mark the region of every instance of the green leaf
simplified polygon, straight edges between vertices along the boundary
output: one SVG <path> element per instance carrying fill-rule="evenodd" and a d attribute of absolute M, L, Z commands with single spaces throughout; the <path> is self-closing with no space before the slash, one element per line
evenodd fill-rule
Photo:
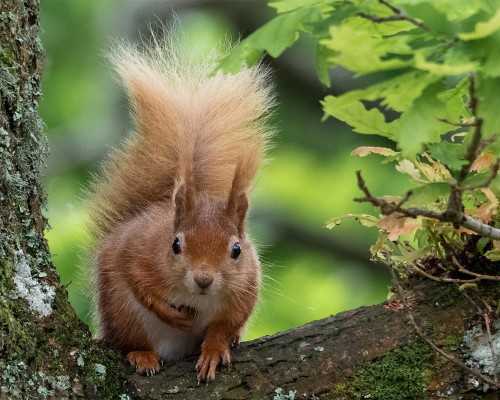
<path fill-rule="evenodd" d="M 437 160 L 448 167 L 450 170 L 457 171 L 461 169 L 463 165 L 467 163 L 463 158 L 465 156 L 466 150 L 465 145 L 456 143 L 452 143 L 445 141 L 440 141 L 442 142 L 432 144 L 427 147 L 427 151 L 431 157 Z"/>
<path fill-rule="evenodd" d="M 500 53 L 497 48 L 500 48 L 500 31 L 490 37 L 473 43 L 481 47 L 485 54 L 485 59 L 482 66 L 482 71 L 486 77 L 494 77 L 492 78 L 500 77 Z"/>
<path fill-rule="evenodd" d="M 419 97 L 425 89 L 428 86 L 440 79 L 440 78 L 431 74 L 423 73 L 419 71 L 412 71 L 403 73 L 392 78 L 374 85 L 368 87 L 360 97 L 361 99 L 374 101 L 378 99 L 382 99 L 381 104 L 396 111 L 402 112 L 409 108 L 415 99 Z"/>
<path fill-rule="evenodd" d="M 387 245 L 388 238 L 388 234 L 383 232 L 381 232 L 378 237 L 376 243 L 370 247 L 370 252 L 374 258 L 380 255 L 383 255 L 378 253 L 382 252 L 389 253 L 390 251 L 389 247 Z"/>
<path fill-rule="evenodd" d="M 484 38 L 492 34 L 500 29 L 500 10 L 497 10 L 495 14 L 488 20 L 483 22 L 478 22 L 475 27 L 474 31 L 467 33 L 462 33 L 457 36 L 463 40 L 474 40 Z"/>
<path fill-rule="evenodd" d="M 329 49 L 319 44 L 318 43 L 316 53 L 316 64 L 317 72 L 320 82 L 329 88 L 331 84 L 329 73 L 329 69 L 333 66 L 329 60 L 332 55 L 332 51 Z"/>
<path fill-rule="evenodd" d="M 219 61 L 218 69 L 219 69 L 226 73 L 237 73 L 241 69 L 243 65 L 253 65 L 259 61 L 262 57 L 262 51 L 254 49 L 246 43 L 242 42 L 226 57 Z"/>
<path fill-rule="evenodd" d="M 385 117 L 378 109 L 374 108 L 367 110 L 362 102 L 352 97 L 349 92 L 347 95 L 337 97 L 331 96 L 327 96 L 321 103 L 326 114 L 334 117 L 352 126 L 354 131 L 358 133 L 369 134 L 377 134 L 392 139 L 394 138 L 394 131 L 398 122 L 396 121 L 389 123 L 385 122 Z"/>
<path fill-rule="evenodd" d="M 434 210 L 440 210 L 437 205 L 440 200 L 449 198 L 450 188 L 449 183 L 443 182 L 431 182 L 411 189 L 412 194 L 409 199 L 404 205 L 406 207 L 423 207 Z M 475 186 L 483 183 L 489 178 L 489 173 L 480 173 L 468 177 L 464 182 L 464 186 Z"/>
<path fill-rule="evenodd" d="M 492 249 L 494 250 L 490 250 L 485 253 L 484 256 L 489 259 L 489 260 L 494 262 L 499 261 L 500 261 L 500 249 Z"/>
<path fill-rule="evenodd" d="M 234 73 L 240 69 L 243 64 L 251 65 L 260 59 L 263 51 L 267 51 L 272 57 L 278 57 L 282 52 L 293 44 L 298 39 L 299 31 L 303 29 L 303 23 L 317 21 L 322 19 L 322 15 L 320 9 L 312 8 L 302 8 L 286 13 L 279 15 L 251 34 L 234 49 L 229 56 L 220 61 L 219 68 L 226 72 Z"/>
<path fill-rule="evenodd" d="M 417 51 L 415 54 L 415 67 L 421 70 L 430 72 L 430 73 L 441 76 L 452 75 L 459 75 L 476 71 L 480 64 L 477 62 L 467 62 L 459 64 L 436 63 L 427 61 L 424 54 L 424 51 Z"/>
<path fill-rule="evenodd" d="M 330 38 L 319 41 L 321 44 L 335 52 L 334 56 L 330 57 L 330 61 L 340 65 L 354 72 L 359 76 L 365 74 L 378 71 L 402 68 L 412 65 L 412 60 L 407 57 L 403 58 L 396 57 L 400 55 L 406 56 L 412 54 L 413 49 L 408 44 L 409 37 L 396 35 L 383 37 L 378 31 L 371 29 L 372 22 L 357 17 L 349 19 L 345 24 L 330 27 Z M 394 30 L 400 30 L 400 28 Z"/>
<path fill-rule="evenodd" d="M 323 15 L 323 19 L 319 20 L 309 21 L 304 22 L 304 30 L 306 31 L 314 37 L 318 39 L 324 39 L 330 37 L 330 26 L 339 25 L 345 22 L 349 18 L 359 13 L 359 9 L 348 2 L 342 2 L 342 3 L 335 4 L 335 9 L 322 9 Z"/>
<path fill-rule="evenodd" d="M 309 21 L 322 20 L 321 12 L 316 8 L 306 8 L 279 15 L 246 38 L 245 41 L 254 48 L 265 50 L 273 57 L 278 57 L 284 50 L 292 45 L 298 39 L 298 31 L 302 30 L 305 21 Z"/>
<path fill-rule="evenodd" d="M 404 4 L 404 11 L 413 18 L 420 21 L 434 33 L 445 34 L 452 37 L 456 30 L 456 24 L 450 21 L 447 15 L 449 11 L 443 11 L 438 8 L 438 2 L 416 2 L 410 0 Z"/>
<path fill-rule="evenodd" d="M 448 119 L 453 122 L 459 122 L 460 117 L 470 117 L 470 114 L 466 104 L 468 93 L 468 86 L 469 78 L 466 76 L 461 80 L 452 88 L 438 93 L 436 97 L 445 105 L 447 115 L 442 116 L 443 119 Z"/>
<path fill-rule="evenodd" d="M 413 263 L 415 260 L 424 258 L 424 257 L 428 256 L 428 249 L 423 248 L 409 251 L 410 250 L 406 250 L 403 246 L 399 246 L 398 249 L 400 251 L 400 255 L 395 255 L 391 257 L 394 261 L 402 263 Z"/>
<path fill-rule="evenodd" d="M 483 119 L 482 129 L 483 137 L 488 138 L 496 134 L 500 133 L 500 78 L 488 78 L 480 80 L 478 87 L 478 95 L 480 99 L 477 110 L 478 114 L 478 117 Z"/>
<path fill-rule="evenodd" d="M 440 199 L 448 198 L 450 191 L 449 184 L 442 182 L 432 182 L 430 183 L 424 184 L 410 190 L 412 194 L 409 199 L 404 205 L 404 207 L 423 207 L 434 210 L 438 210 L 439 209 L 435 206 Z"/>
<path fill-rule="evenodd" d="M 451 127 L 438 120 L 446 117 L 446 109 L 443 103 L 437 99 L 436 95 L 440 92 L 440 85 L 435 84 L 428 87 L 422 94 L 400 118 L 399 134 L 398 143 L 403 153 L 403 157 L 411 157 L 416 154 L 421 152 L 423 143 L 434 143 L 439 141 L 441 135 L 449 131 Z"/>
<path fill-rule="evenodd" d="M 484 252 L 485 247 L 491 242 L 491 239 L 486 237 L 481 237 L 478 241 L 476 245 L 476 247 L 480 254 L 483 254 Z"/>
<path fill-rule="evenodd" d="M 420 97 L 425 88 L 439 80 L 440 78 L 431 74 L 422 73 L 421 71 L 414 71 L 410 72 L 405 72 L 395 75 L 391 78 L 363 89 L 356 90 L 352 90 L 340 97 L 346 102 L 358 100 L 365 100 L 372 101 L 381 100 L 381 105 L 392 109 L 399 112 L 403 112 L 410 107 L 414 100 Z"/>
<path fill-rule="evenodd" d="M 277 13 L 280 14 L 288 12 L 295 10 L 299 8 L 306 8 L 318 3 L 318 0 L 282 0 L 280 1 L 273 1 L 268 3 L 268 6 L 276 9 Z"/>
<path fill-rule="evenodd" d="M 326 228 L 331 229 L 339 225 L 343 221 L 347 219 L 353 219 L 359 222 L 362 226 L 369 227 L 373 227 L 378 225 L 379 219 L 371 215 L 365 214 L 347 214 L 342 216 L 333 218 L 327 221 Z"/>
<path fill-rule="evenodd" d="M 484 0 L 465 1 L 449 0 L 430 1 L 428 0 L 398 0 L 398 5 L 401 5 L 410 16 L 420 18 L 434 30 L 439 32 L 440 25 L 445 22 L 439 20 L 444 14 L 450 22 L 459 19 L 461 21 L 471 16 L 477 15 L 481 10 L 485 10 L 489 11 L 494 10 L 498 7 L 498 1 Z M 433 10 L 427 10 L 423 7 L 418 11 L 412 7 L 424 5 L 429 5 L 429 2 L 432 6 Z M 429 19 L 435 19 L 435 23 L 431 23 Z M 437 18 L 436 13 L 442 14 Z"/>

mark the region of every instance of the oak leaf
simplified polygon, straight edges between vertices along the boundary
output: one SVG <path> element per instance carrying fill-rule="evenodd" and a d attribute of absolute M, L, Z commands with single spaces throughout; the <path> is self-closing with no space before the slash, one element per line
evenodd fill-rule
<path fill-rule="evenodd" d="M 404 218 L 393 215 L 386 215 L 379 220 L 378 226 L 384 231 L 388 233 L 388 239 L 392 241 L 398 240 L 399 236 L 405 234 L 407 235 L 412 233 L 416 229 L 420 228 L 423 225 L 420 218 L 415 219 L 411 218 Z"/>

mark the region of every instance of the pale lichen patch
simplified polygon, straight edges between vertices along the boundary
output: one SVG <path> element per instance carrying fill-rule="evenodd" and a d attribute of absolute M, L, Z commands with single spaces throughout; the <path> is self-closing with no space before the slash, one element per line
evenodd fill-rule
<path fill-rule="evenodd" d="M 42 281 L 40 276 L 34 276 L 26 255 L 22 250 L 16 250 L 14 253 L 14 263 L 15 273 L 13 277 L 13 280 L 15 287 L 12 297 L 15 298 L 21 298 L 27 301 L 31 309 L 44 317 L 49 316 L 52 312 L 52 303 L 56 293 L 55 288 Z"/>
<path fill-rule="evenodd" d="M 500 331 L 497 330 L 500 328 L 500 321 L 496 321 L 495 324 L 497 331 L 491 334 L 491 338 L 488 337 L 487 333 L 483 327 L 479 325 L 477 325 L 465 333 L 462 346 L 465 354 L 467 365 L 480 370 L 483 373 L 489 375 L 495 375 L 500 369 L 500 362 L 499 358 L 500 352 Z M 493 350 L 494 354 L 492 352 L 492 346 Z"/>

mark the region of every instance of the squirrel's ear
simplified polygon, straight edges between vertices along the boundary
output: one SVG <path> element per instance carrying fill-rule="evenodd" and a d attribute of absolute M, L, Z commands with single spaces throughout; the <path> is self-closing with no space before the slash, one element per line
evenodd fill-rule
<path fill-rule="evenodd" d="M 240 163 L 236 168 L 227 205 L 227 213 L 230 219 L 234 222 L 237 227 L 239 236 L 243 236 L 245 231 L 245 220 L 249 205 L 249 199 L 245 189 L 243 186 L 244 178 L 243 169 L 243 165 Z"/>
<path fill-rule="evenodd" d="M 193 209 L 193 200 L 192 195 L 183 181 L 177 181 L 173 193 L 173 200 L 175 212 L 175 226 L 178 227 L 181 221 L 188 215 L 192 213 Z"/>
<path fill-rule="evenodd" d="M 248 195 L 244 192 L 240 192 L 238 193 L 231 193 L 228 203 L 227 208 L 227 212 L 230 218 L 235 224 L 238 230 L 238 234 L 240 237 L 244 235 L 245 229 L 245 220 L 246 216 L 249 206 Z"/>

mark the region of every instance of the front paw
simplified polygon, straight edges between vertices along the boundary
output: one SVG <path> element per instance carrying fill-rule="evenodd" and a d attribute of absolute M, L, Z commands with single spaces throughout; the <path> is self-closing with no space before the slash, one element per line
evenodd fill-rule
<path fill-rule="evenodd" d="M 144 375 L 152 376 L 160 370 L 160 358 L 156 352 L 152 351 L 132 351 L 127 354 L 127 359 L 131 366 L 135 367 L 137 373 Z"/>
<path fill-rule="evenodd" d="M 231 361 L 229 348 L 222 349 L 224 350 L 216 349 L 203 349 L 195 367 L 197 374 L 198 384 L 203 381 L 209 382 L 214 380 L 215 378 L 217 366 L 220 364 L 224 366 L 229 366 Z"/>
<path fill-rule="evenodd" d="M 170 304 L 171 312 L 170 318 L 168 323 L 175 328 L 185 331 L 189 331 L 192 330 L 193 322 L 196 315 L 196 310 L 193 308 L 185 306 L 181 306 L 177 308 Z"/>

